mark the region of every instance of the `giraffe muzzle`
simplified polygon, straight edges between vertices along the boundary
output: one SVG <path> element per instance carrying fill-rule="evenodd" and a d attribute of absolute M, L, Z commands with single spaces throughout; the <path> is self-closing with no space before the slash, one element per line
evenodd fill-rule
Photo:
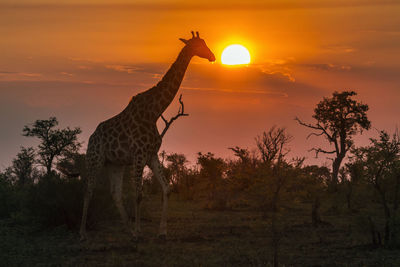
<path fill-rule="evenodd" d="M 210 61 L 208 62 L 215 62 L 216 60 L 215 56 L 216 55 L 212 54 L 211 55 L 208 60 Z"/>

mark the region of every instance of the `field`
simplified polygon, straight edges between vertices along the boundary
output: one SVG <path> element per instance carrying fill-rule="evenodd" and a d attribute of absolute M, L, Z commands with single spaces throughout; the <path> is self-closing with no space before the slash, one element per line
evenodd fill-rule
<path fill-rule="evenodd" d="M 15 218 L 1 221 L 0 230 L 0 261 L 2 266 L 273 266 L 273 252 L 271 226 L 271 214 L 248 210 L 212 211 L 204 209 L 204 204 L 180 201 L 172 196 L 170 200 L 168 237 L 166 242 L 157 239 L 160 201 L 159 196 L 146 200 L 143 206 L 143 238 L 137 243 L 131 243 L 118 218 L 100 222 L 88 232 L 89 242 L 80 243 L 78 233 L 63 226 L 51 229 L 44 229 L 29 223 L 17 223 Z M 312 227 L 310 214 L 311 204 L 299 203 L 294 207 L 282 207 L 277 223 L 280 236 L 278 251 L 279 266 L 400 266 L 400 254 L 398 250 L 374 249 L 369 244 L 368 228 L 359 222 L 359 215 L 342 211 L 331 212 L 328 208 L 322 209 L 322 218 L 329 224 L 316 228 Z"/>

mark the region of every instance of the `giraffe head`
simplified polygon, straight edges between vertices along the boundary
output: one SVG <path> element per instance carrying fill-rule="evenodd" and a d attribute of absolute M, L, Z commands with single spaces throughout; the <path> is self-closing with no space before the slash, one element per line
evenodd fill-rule
<path fill-rule="evenodd" d="M 211 63 L 215 61 L 215 56 L 207 46 L 204 40 L 199 37 L 199 33 L 197 31 L 196 33 L 196 37 L 193 31 L 192 32 L 192 38 L 188 40 L 181 38 L 179 39 L 185 44 L 187 48 L 193 56 L 198 56 L 202 58 L 208 59 Z"/>

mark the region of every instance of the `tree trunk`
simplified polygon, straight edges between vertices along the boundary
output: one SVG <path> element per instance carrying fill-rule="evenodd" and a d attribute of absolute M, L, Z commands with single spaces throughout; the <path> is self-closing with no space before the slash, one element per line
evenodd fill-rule
<path fill-rule="evenodd" d="M 314 227 L 318 227 L 321 224 L 322 220 L 321 220 L 319 211 L 320 205 L 320 201 L 319 197 L 316 197 L 312 207 L 312 224 Z"/>
<path fill-rule="evenodd" d="M 392 230 L 391 237 L 392 243 L 397 244 L 397 212 L 399 204 L 399 192 L 398 192 L 400 188 L 400 175 L 399 173 L 396 177 L 395 191 L 394 195 L 392 219 Z"/>
<path fill-rule="evenodd" d="M 54 159 L 54 157 L 50 157 L 48 160 L 47 162 L 46 160 L 46 174 L 49 176 L 51 174 L 52 168 L 52 163 Z"/>
<path fill-rule="evenodd" d="M 280 188 L 279 188 L 275 191 L 272 201 L 272 210 L 274 213 L 278 212 L 279 208 L 278 204 L 279 202 L 279 194 Z"/>
<path fill-rule="evenodd" d="M 371 242 L 374 247 L 378 247 L 381 246 L 381 239 L 380 235 L 378 231 L 376 231 L 376 227 L 374 223 L 371 218 L 372 217 L 368 217 L 369 222 L 370 226 L 371 240 Z"/>
<path fill-rule="evenodd" d="M 345 157 L 345 153 L 342 152 L 341 151 L 333 161 L 332 166 L 332 175 L 331 188 L 335 193 L 338 189 L 338 177 L 341 164 L 341 163 Z"/>
<path fill-rule="evenodd" d="M 272 216 L 271 229 L 272 235 L 272 239 L 273 257 L 273 265 L 274 267 L 278 267 L 279 265 L 279 248 L 280 234 L 276 227 L 277 213 L 274 212 Z"/>
<path fill-rule="evenodd" d="M 385 202 L 384 206 L 385 220 L 385 235 L 384 237 L 385 245 L 389 245 L 391 242 L 391 226 L 390 228 L 391 221 L 391 217 L 390 210 L 387 203 Z"/>
<path fill-rule="evenodd" d="M 350 180 L 348 183 L 348 191 L 346 195 L 347 205 L 348 210 L 350 211 L 352 210 L 351 201 L 352 194 L 353 192 L 352 193 L 353 189 L 353 185 L 352 187 Z"/>
<path fill-rule="evenodd" d="M 385 225 L 384 238 L 384 242 L 385 246 L 388 246 L 391 242 L 391 226 L 390 228 L 391 220 L 391 216 L 390 209 L 387 202 L 385 194 L 378 185 L 377 187 L 378 191 L 381 197 L 381 199 L 384 211 L 385 219 Z"/>
<path fill-rule="evenodd" d="M 46 168 L 46 174 L 49 176 L 51 173 L 51 165 L 47 165 Z"/>

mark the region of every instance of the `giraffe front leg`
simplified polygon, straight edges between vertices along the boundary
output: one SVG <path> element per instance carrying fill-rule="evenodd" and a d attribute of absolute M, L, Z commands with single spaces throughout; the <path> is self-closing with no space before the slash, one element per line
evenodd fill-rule
<path fill-rule="evenodd" d="M 135 233 L 138 238 L 139 238 L 141 233 L 140 212 L 140 206 L 142 198 L 142 188 L 141 181 L 139 181 L 136 185 L 136 192 L 135 211 Z"/>
<path fill-rule="evenodd" d="M 142 161 L 136 160 L 138 161 L 135 161 L 131 170 L 131 174 L 133 179 L 132 184 L 133 188 L 135 191 L 135 226 L 133 234 L 135 240 L 139 240 L 141 233 L 141 219 L 140 209 L 142 198 L 142 190 L 143 186 L 142 179 L 144 164 Z"/>
<path fill-rule="evenodd" d="M 152 159 L 150 168 L 152 169 L 153 173 L 160 183 L 162 188 L 163 197 L 162 210 L 159 234 L 160 239 L 166 239 L 167 231 L 167 217 L 168 199 L 168 195 L 169 187 L 167 182 L 162 171 L 161 164 L 159 161 L 157 154 Z"/>
<path fill-rule="evenodd" d="M 142 173 L 136 173 L 134 178 L 134 182 L 133 184 L 135 191 L 135 234 L 137 238 L 139 238 L 141 233 L 140 213 L 140 209 L 142 198 L 142 181 L 141 177 Z"/>

